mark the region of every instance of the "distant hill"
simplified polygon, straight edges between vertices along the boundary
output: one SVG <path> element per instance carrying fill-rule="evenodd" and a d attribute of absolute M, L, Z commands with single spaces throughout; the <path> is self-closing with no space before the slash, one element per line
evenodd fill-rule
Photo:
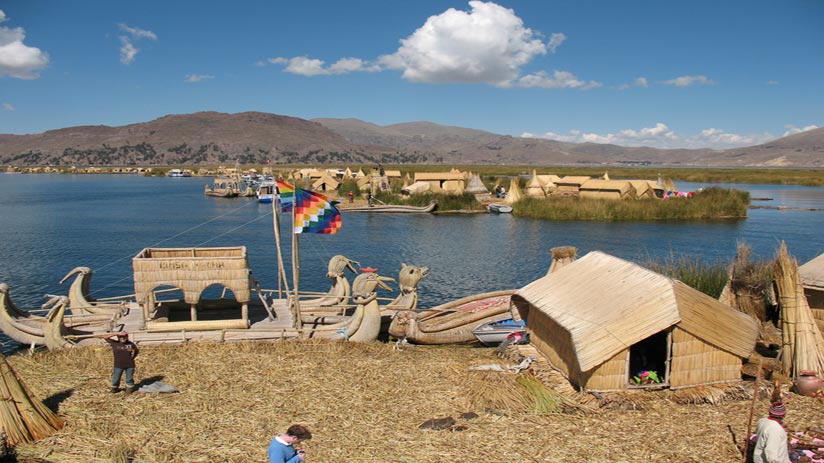
<path fill-rule="evenodd" d="M 762 145 L 728 150 L 689 149 L 667 150 L 586 143 L 578 144 L 550 140 L 515 137 L 466 128 L 440 125 L 429 122 L 414 122 L 382 126 L 354 119 L 315 119 L 311 121 L 292 117 L 256 112 L 229 114 L 214 112 L 200 112 L 192 114 L 166 116 L 147 122 L 117 127 L 101 126 L 82 126 L 59 129 L 31 135 L 0 135 L 0 164 L 21 166 L 44 165 L 62 166 L 113 165 L 123 166 L 225 164 L 373 164 L 440 164 L 566 165 L 577 164 L 688 166 L 753 166 L 824 167 L 824 128 L 789 136 Z"/>

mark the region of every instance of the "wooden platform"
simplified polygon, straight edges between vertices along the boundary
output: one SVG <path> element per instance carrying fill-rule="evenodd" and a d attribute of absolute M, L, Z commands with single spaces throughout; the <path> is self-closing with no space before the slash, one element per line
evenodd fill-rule
<path fill-rule="evenodd" d="M 270 320 L 264 306 L 258 301 L 249 305 L 250 328 L 246 329 L 188 330 L 157 332 L 146 330 L 143 324 L 143 318 L 140 307 L 135 303 L 129 304 L 127 313 L 117 321 L 113 331 L 128 331 L 132 341 L 139 345 L 146 345 L 208 341 L 218 342 L 262 340 L 277 340 L 297 337 L 297 333 L 293 328 L 292 317 L 286 299 L 277 299 L 272 302 L 271 307 L 275 315 L 274 320 Z M 240 310 L 207 309 L 198 312 L 198 319 L 205 321 L 240 319 Z M 173 322 L 189 314 L 189 309 L 164 311 L 165 318 Z M 79 341 L 79 345 L 97 344 L 100 340 L 91 338 Z M 155 326 L 164 323 L 155 321 Z"/>

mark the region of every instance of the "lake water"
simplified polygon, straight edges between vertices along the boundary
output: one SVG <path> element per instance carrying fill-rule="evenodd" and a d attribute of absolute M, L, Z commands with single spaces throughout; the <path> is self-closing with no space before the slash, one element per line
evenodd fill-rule
<path fill-rule="evenodd" d="M 782 239 L 801 264 L 824 252 L 824 211 L 751 209 L 747 219 L 706 222 L 622 223 L 541 221 L 494 214 L 345 214 L 341 232 L 335 235 L 300 235 L 301 290 L 327 291 L 326 267 L 330 257 L 338 253 L 378 270 L 383 275 L 397 278 L 402 263 L 429 267 L 430 275 L 419 284 L 420 307 L 428 307 L 476 293 L 521 287 L 545 274 L 550 264 L 550 247 L 569 245 L 577 247 L 579 257 L 595 249 L 637 262 L 689 255 L 709 260 L 733 260 L 739 240 L 750 244 L 756 257 L 772 258 Z M 124 175 L 48 175 L 0 174 L 0 281 L 9 284 L 14 302 L 25 309 L 39 308 L 45 294 L 67 294 L 68 287 L 57 282 L 75 266 L 89 266 L 95 271 L 91 289 L 96 298 L 134 293 L 131 260 L 144 247 L 247 246 L 250 266 L 263 288 L 276 289 L 276 251 L 270 205 L 259 204 L 251 198 L 224 199 L 204 196 L 203 187 L 211 178 L 159 178 Z M 750 191 L 753 197 L 773 200 L 752 202 L 757 205 L 824 208 L 824 187 L 757 185 L 723 185 Z M 284 259 L 289 262 L 289 226 L 284 223 L 281 228 L 284 239 Z M 675 182 L 679 190 L 686 191 L 710 185 Z"/>

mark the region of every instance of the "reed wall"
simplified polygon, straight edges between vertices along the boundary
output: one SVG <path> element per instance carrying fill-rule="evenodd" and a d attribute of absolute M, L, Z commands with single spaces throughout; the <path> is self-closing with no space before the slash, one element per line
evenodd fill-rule
<path fill-rule="evenodd" d="M 670 387 L 674 389 L 699 385 L 740 381 L 741 373 L 742 359 L 736 355 L 721 350 L 681 329 L 675 328 L 672 335 L 672 354 L 669 378 Z"/>

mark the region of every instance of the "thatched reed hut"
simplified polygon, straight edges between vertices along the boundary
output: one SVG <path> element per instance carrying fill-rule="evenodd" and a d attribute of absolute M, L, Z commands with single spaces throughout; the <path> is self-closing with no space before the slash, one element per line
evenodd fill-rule
<path fill-rule="evenodd" d="M 197 309 L 203 291 L 212 286 L 218 285 L 230 290 L 241 307 L 240 316 L 241 323 L 227 325 L 227 327 L 248 327 L 248 305 L 251 295 L 250 285 L 251 278 L 245 245 L 237 247 L 191 248 L 145 248 L 132 259 L 133 264 L 136 300 L 143 310 L 144 322 L 151 320 L 156 309 L 155 289 L 167 287 L 177 288 L 182 291 L 185 303 L 189 304 L 191 323 L 198 320 Z M 198 326 L 193 323 L 186 329 L 194 329 Z"/>
<path fill-rule="evenodd" d="M 555 189 L 554 193 L 563 195 L 566 194 L 578 194 L 581 186 L 583 184 L 592 178 L 588 176 L 566 176 L 555 181 Z"/>
<path fill-rule="evenodd" d="M 312 191 L 321 191 L 325 192 L 330 191 L 337 191 L 341 183 L 336 179 L 332 177 L 326 171 L 323 176 L 313 182 L 312 187 Z"/>
<path fill-rule="evenodd" d="M 590 179 L 579 186 L 579 196 L 583 198 L 608 199 L 635 199 L 635 189 L 629 181 L 625 180 L 612 180 Z"/>
<path fill-rule="evenodd" d="M 484 184 L 478 174 L 473 174 L 470 178 L 466 187 L 466 192 L 474 194 L 490 194 L 489 190 Z"/>
<path fill-rule="evenodd" d="M 754 348 L 758 334 L 758 325 L 753 319 L 686 285 L 627 261 L 595 251 L 518 290 L 511 300 L 526 321 L 532 343 L 542 355 L 577 388 L 593 391 L 618 391 L 647 385 L 637 385 L 632 378 L 640 371 L 655 371 L 662 381 L 651 386 L 677 388 L 740 381 L 742 364 Z"/>
<path fill-rule="evenodd" d="M 655 190 L 656 182 L 652 182 L 648 180 L 639 180 L 628 180 L 629 182 L 635 190 L 635 199 L 653 198 L 657 197 Z M 663 189 L 662 192 L 661 196 L 663 196 Z"/>
<path fill-rule="evenodd" d="M 824 252 L 822 254 L 802 265 L 798 269 L 806 297 L 809 305 L 814 315 L 817 320 L 824 320 Z"/>
<path fill-rule="evenodd" d="M 464 192 L 466 180 L 464 174 L 460 172 L 416 172 L 414 176 L 415 183 L 420 182 L 428 182 L 430 185 L 430 191 L 437 193 L 451 193 L 460 194 Z"/>
<path fill-rule="evenodd" d="M 539 178 L 533 170 L 533 174 L 530 180 L 527 182 L 525 190 L 525 195 L 529 197 L 546 198 L 546 191 L 543 183 Z"/>

